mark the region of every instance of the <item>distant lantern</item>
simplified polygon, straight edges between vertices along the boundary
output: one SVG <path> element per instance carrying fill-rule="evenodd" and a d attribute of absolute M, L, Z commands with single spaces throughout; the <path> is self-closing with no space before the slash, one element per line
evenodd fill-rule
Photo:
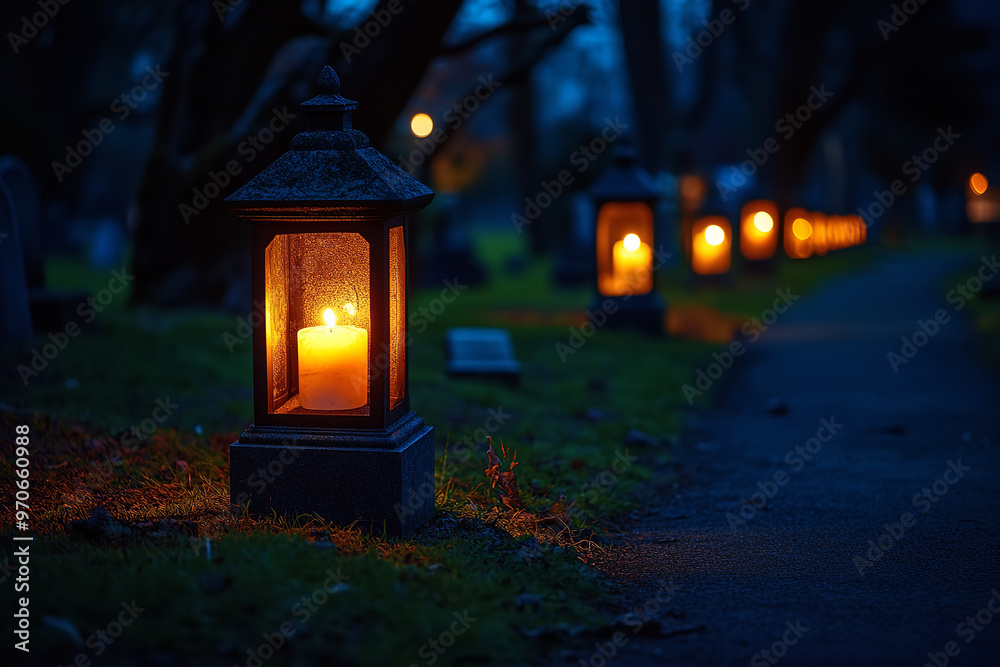
<path fill-rule="evenodd" d="M 615 152 L 614 164 L 597 179 L 589 191 L 597 210 L 596 235 L 597 297 L 593 303 L 596 307 L 615 311 L 608 321 L 613 326 L 630 327 L 653 333 L 662 333 L 664 326 L 665 303 L 655 289 L 655 274 L 658 269 L 654 214 L 658 195 L 651 176 L 636 163 L 634 149 L 620 145 Z M 613 300 L 614 308 L 609 309 L 604 302 L 609 298 Z"/>
<path fill-rule="evenodd" d="M 720 275 L 729 271 L 731 263 L 731 252 L 732 248 L 731 227 L 728 220 L 723 216 L 707 216 L 693 222 L 692 231 L 691 263 L 693 272 L 700 275 Z"/>
<path fill-rule="evenodd" d="M 832 250 L 836 250 L 844 247 L 845 243 L 844 239 L 845 235 L 845 231 L 849 223 L 849 216 L 829 216 L 827 219 L 827 241 L 828 247 Z"/>
<path fill-rule="evenodd" d="M 778 235 L 778 207 L 774 202 L 763 200 L 749 201 L 742 207 L 740 233 L 740 249 L 743 257 L 749 260 L 767 260 L 772 258 L 776 251 Z"/>
<path fill-rule="evenodd" d="M 1000 221 L 1000 194 L 995 187 L 991 190 L 986 176 L 978 172 L 972 175 L 968 182 L 968 190 L 966 194 L 966 209 L 969 220 L 974 223 L 991 223 Z"/>
<path fill-rule="evenodd" d="M 828 238 L 827 216 L 819 212 L 811 212 L 809 219 L 812 226 L 812 230 L 813 250 L 816 255 L 825 255 L 830 249 Z"/>
<path fill-rule="evenodd" d="M 986 177 L 982 174 L 977 172 L 970 177 L 969 184 L 971 189 L 975 195 L 982 195 L 988 190 L 989 183 Z"/>
<path fill-rule="evenodd" d="M 812 224 L 809 220 L 809 213 L 802 208 L 792 208 L 787 211 L 785 217 L 785 226 L 784 243 L 786 255 L 794 259 L 804 259 L 813 255 Z"/>
<path fill-rule="evenodd" d="M 410 408 L 407 366 L 408 215 L 427 206 L 434 194 L 369 145 L 369 137 L 351 127 L 356 103 L 341 96 L 338 76 L 327 66 L 320 75 L 317 96 L 300 105 L 308 128 L 293 138 L 290 149 L 227 200 L 232 212 L 251 226 L 252 298 L 263 313 L 253 327 L 254 421 L 230 448 L 232 502 L 254 513 L 298 515 L 315 513 L 335 523 L 364 522 L 380 533 L 408 534 L 433 514 L 433 432 Z M 269 471 L 266 484 L 260 483 L 260 470 Z"/>
<path fill-rule="evenodd" d="M 418 113 L 412 117 L 410 125 L 412 133 L 417 137 L 424 138 L 430 135 L 434 128 L 434 123 L 432 118 L 426 113 Z"/>

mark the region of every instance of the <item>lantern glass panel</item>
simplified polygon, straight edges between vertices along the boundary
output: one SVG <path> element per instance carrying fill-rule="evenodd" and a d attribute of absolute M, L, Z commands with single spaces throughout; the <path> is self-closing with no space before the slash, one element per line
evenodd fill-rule
<path fill-rule="evenodd" d="M 390 317 L 390 409 L 394 409 L 405 399 L 406 381 L 406 265 L 404 229 L 402 225 L 389 229 L 389 281 L 390 293 L 389 297 Z"/>
<path fill-rule="evenodd" d="M 622 296 L 630 294 L 644 294 L 653 291 L 653 264 L 652 253 L 653 231 L 653 212 L 648 204 L 641 202 L 609 202 L 600 207 L 597 224 L 597 245 L 598 289 L 601 294 L 607 296 Z"/>
<path fill-rule="evenodd" d="M 265 249 L 265 293 L 268 412 L 280 414 L 370 415 L 370 371 L 371 317 L 369 244 L 359 233 L 326 233 L 278 234 Z"/>

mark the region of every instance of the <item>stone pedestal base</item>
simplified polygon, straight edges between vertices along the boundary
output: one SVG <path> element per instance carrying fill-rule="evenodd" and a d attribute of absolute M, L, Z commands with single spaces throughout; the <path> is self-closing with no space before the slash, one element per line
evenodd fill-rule
<path fill-rule="evenodd" d="M 594 296 L 589 309 L 592 314 L 602 310 L 608 317 L 606 326 L 610 329 L 630 329 L 651 335 L 662 335 L 665 331 L 665 321 L 666 305 L 662 297 L 656 292 L 625 297 Z M 614 307 L 608 307 L 609 300 Z"/>
<path fill-rule="evenodd" d="M 289 515 L 316 514 L 333 523 L 349 524 L 357 521 L 378 535 L 405 536 L 430 519 L 434 511 L 434 453 L 433 430 L 412 412 L 384 431 L 250 426 L 230 448 L 231 498 L 234 505 L 247 506 L 251 513 Z"/>

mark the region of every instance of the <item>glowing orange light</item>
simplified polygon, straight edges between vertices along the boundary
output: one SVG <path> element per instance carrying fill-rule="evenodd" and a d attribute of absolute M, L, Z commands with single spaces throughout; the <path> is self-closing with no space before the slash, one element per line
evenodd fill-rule
<path fill-rule="evenodd" d="M 779 213 L 777 205 L 773 202 L 766 200 L 756 200 L 747 202 L 741 209 L 739 242 L 740 251 L 746 259 L 756 261 L 767 260 L 773 257 L 779 237 L 776 223 Z"/>
<path fill-rule="evenodd" d="M 726 235 L 723 229 L 719 226 L 714 224 L 707 227 L 704 233 L 705 241 L 712 246 L 717 246 L 723 243 Z"/>
<path fill-rule="evenodd" d="M 630 252 L 635 252 L 640 246 L 641 242 L 639 236 L 635 234 L 627 234 L 623 240 L 623 245 L 625 249 Z"/>
<path fill-rule="evenodd" d="M 760 211 L 754 215 L 753 222 L 755 228 L 762 233 L 767 233 L 771 231 L 773 227 L 773 218 L 768 212 Z"/>
<path fill-rule="evenodd" d="M 977 172 L 970 177 L 969 183 L 971 188 L 975 194 L 980 195 L 984 194 L 987 189 L 989 184 L 987 178 L 982 174 Z"/>
<path fill-rule="evenodd" d="M 792 232 L 797 239 L 801 240 L 805 240 L 809 239 L 812 233 L 812 226 L 809 221 L 803 218 L 796 218 L 792 225 Z"/>
<path fill-rule="evenodd" d="M 326 308 L 323 314 L 323 318 L 325 323 L 328 327 L 332 327 L 336 325 L 336 316 L 332 309 Z"/>
<path fill-rule="evenodd" d="M 730 271 L 732 243 L 730 222 L 723 216 L 708 216 L 694 221 L 692 229 L 691 267 L 694 273 L 701 275 L 718 275 Z"/>
<path fill-rule="evenodd" d="M 428 115 L 424 113 L 417 113 L 411 120 L 411 130 L 415 136 L 422 138 L 430 135 L 434 128 L 434 124 L 432 118 Z"/>
<path fill-rule="evenodd" d="M 706 194 L 706 185 L 703 179 L 695 175 L 690 174 L 682 176 L 679 180 L 679 188 L 682 199 L 686 202 L 691 204 L 693 208 L 697 207 Z"/>

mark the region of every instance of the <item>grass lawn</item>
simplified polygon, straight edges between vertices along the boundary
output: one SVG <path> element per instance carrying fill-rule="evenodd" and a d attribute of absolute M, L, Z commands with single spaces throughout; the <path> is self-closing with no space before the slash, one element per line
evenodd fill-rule
<path fill-rule="evenodd" d="M 653 338 L 602 330 L 562 359 L 555 345 L 568 342 L 592 296 L 590 289 L 558 291 L 548 286 L 549 265 L 538 261 L 514 276 L 504 270 L 506 256 L 523 250 L 517 237 L 482 234 L 475 245 L 493 278 L 487 287 L 466 290 L 415 338 L 410 351 L 412 408 L 436 429 L 437 518 L 412 539 L 384 539 L 308 517 L 250 517 L 232 513 L 228 493 L 228 446 L 251 421 L 250 343 L 232 345 L 238 318 L 203 312 L 128 309 L 121 294 L 25 386 L 16 367 L 30 362 L 30 351 L 3 351 L 0 431 L 13 437 L 17 424 L 31 428 L 31 658 L 56 664 L 245 665 L 350 664 L 368 665 L 549 664 L 547 640 L 603 624 L 616 587 L 590 565 L 601 550 L 602 536 L 627 529 L 655 470 L 663 470 L 687 404 L 681 390 L 719 344 L 676 337 Z M 770 307 L 778 287 L 802 294 L 830 276 L 860 267 L 882 251 L 865 247 L 807 261 L 781 261 L 773 276 L 691 291 L 681 268 L 669 269 L 661 282 L 670 306 L 703 305 L 737 323 Z M 502 325 L 511 331 L 524 372 L 520 387 L 443 376 L 444 336 L 448 327 Z M 500 421 L 491 438 L 506 467 L 515 459 L 520 505 L 506 507 L 485 476 L 488 425 Z M 110 274 L 61 260 L 49 266 L 51 284 L 100 290 Z M 158 405 L 175 405 L 153 433 L 134 442 L 122 433 L 149 424 Z M 4 507 L 13 507 L 13 461 L 8 455 L 0 463 Z M 659 445 L 625 446 L 630 429 L 649 434 Z M 428 306 L 438 294 L 430 289 L 413 295 L 411 311 Z M 4 540 L 5 566 L 14 561 L 10 539 Z M 49 342 L 44 331 L 32 346 Z"/>

